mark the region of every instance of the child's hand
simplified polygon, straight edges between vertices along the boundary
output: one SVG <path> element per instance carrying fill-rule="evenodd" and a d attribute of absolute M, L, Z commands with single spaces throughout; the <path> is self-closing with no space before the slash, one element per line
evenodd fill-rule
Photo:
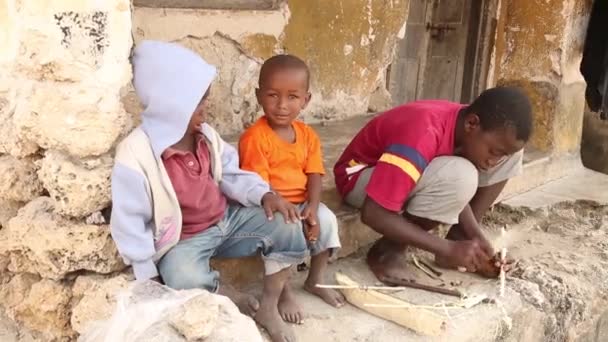
<path fill-rule="evenodd" d="M 475 272 L 478 270 L 484 269 L 491 259 L 485 252 L 478 240 L 469 240 L 465 241 L 450 241 L 450 247 L 447 256 L 457 266 L 466 268 L 467 271 L 471 272 Z"/>
<path fill-rule="evenodd" d="M 268 192 L 262 198 L 262 206 L 264 209 L 268 219 L 271 220 L 274 218 L 274 212 L 278 211 L 282 214 L 284 218 L 286 223 L 294 223 L 298 221 L 299 217 L 296 206 L 291 203 L 287 201 L 282 197 L 274 193 Z"/>
<path fill-rule="evenodd" d="M 311 206 L 307 205 L 305 209 L 301 213 L 301 219 L 304 220 L 304 232 L 306 239 L 310 242 L 314 242 L 317 240 L 320 233 L 320 228 L 319 221 L 317 215 L 318 209 Z"/>
<path fill-rule="evenodd" d="M 480 246 L 488 256 L 492 256 L 496 254 L 492 245 L 484 236 L 480 236 L 478 239 Z"/>
<path fill-rule="evenodd" d="M 304 232 L 306 239 L 310 242 L 316 242 L 320 233 L 320 228 L 319 221 L 317 216 L 318 208 L 317 208 L 308 204 L 300 214 L 302 220 L 304 220 Z"/>
<path fill-rule="evenodd" d="M 312 242 L 316 242 L 318 239 L 320 232 L 320 226 L 316 220 L 316 224 L 312 224 L 310 220 L 305 220 L 303 225 L 304 229 L 304 234 L 307 241 Z"/>

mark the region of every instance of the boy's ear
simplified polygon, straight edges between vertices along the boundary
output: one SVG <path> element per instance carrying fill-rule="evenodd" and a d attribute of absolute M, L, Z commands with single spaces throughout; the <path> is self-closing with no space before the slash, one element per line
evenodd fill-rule
<path fill-rule="evenodd" d="M 308 92 L 305 97 L 305 100 L 303 105 L 302 106 L 302 110 L 304 110 L 306 108 L 310 101 L 312 97 L 312 94 L 309 92 Z"/>
<path fill-rule="evenodd" d="M 476 130 L 480 128 L 480 120 L 478 115 L 473 113 L 469 113 L 465 118 L 464 122 L 464 126 L 465 132 L 471 132 Z"/>

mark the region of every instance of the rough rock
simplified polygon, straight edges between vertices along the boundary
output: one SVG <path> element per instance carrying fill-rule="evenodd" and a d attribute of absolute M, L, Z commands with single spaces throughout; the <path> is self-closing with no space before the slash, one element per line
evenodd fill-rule
<path fill-rule="evenodd" d="M 509 224 L 508 238 L 513 252 L 512 256 L 521 259 L 507 280 L 507 286 L 517 291 L 525 301 L 543 313 L 544 340 L 552 341 L 575 340 L 577 335 L 590 330 L 595 318 L 605 310 L 605 304 L 608 299 L 608 269 L 601 253 L 606 250 L 606 240 L 608 233 L 604 221 L 608 214 L 608 206 L 590 201 L 561 202 L 551 207 L 535 210 L 497 206 L 487 217 L 484 223 L 491 228 L 496 229 Z M 531 241 L 535 248 L 530 248 L 524 241 Z M 583 248 L 575 248 L 571 246 L 586 246 Z"/>
<path fill-rule="evenodd" d="M 93 271 L 99 273 L 109 273 L 121 270 L 124 266 L 118 254 L 110 235 L 110 231 L 108 226 L 87 225 L 78 221 L 68 219 L 57 214 L 54 210 L 53 201 L 47 197 L 41 197 L 34 200 L 21 209 L 16 217 L 10 220 L 7 227 L 0 230 L 0 255 L 8 255 L 11 261 L 8 267 L 11 272 L 25 272 L 39 274 L 44 278 L 60 279 L 69 273 L 81 270 Z"/>
<path fill-rule="evenodd" d="M 33 154 L 38 150 L 38 146 L 31 141 L 18 135 L 13 121 L 13 117 L 15 108 L 15 99 L 16 93 L 13 89 L 4 91 L 0 91 L 0 122 L 2 123 L 0 126 L 0 153 L 5 154 L 9 154 L 16 157 L 24 157 Z"/>
<path fill-rule="evenodd" d="M 8 155 L 0 156 L 0 193 L 1 199 L 22 202 L 27 202 L 39 196 L 43 192 L 43 187 L 36 174 L 37 168 L 33 158 L 18 159 Z"/>
<path fill-rule="evenodd" d="M 14 116 L 14 121 L 20 136 L 26 136 L 43 148 L 64 151 L 76 157 L 97 156 L 108 152 L 125 129 L 128 119 L 120 101 L 119 91 L 110 91 L 106 88 L 89 85 L 85 87 L 78 84 L 56 84 L 47 82 L 37 84 L 29 89 L 22 89 L 17 100 L 17 105 Z"/>
<path fill-rule="evenodd" d="M 72 291 L 74 305 L 72 309 L 71 324 L 73 329 L 77 332 L 81 334 L 85 332 L 88 324 L 95 321 L 103 320 L 109 318 L 116 303 L 116 297 L 122 291 L 126 290 L 132 277 L 124 274 L 111 278 L 106 278 L 100 275 L 84 276 L 78 277 L 75 282 Z"/>
<path fill-rule="evenodd" d="M 14 6 L 17 13 L 12 14 L 19 26 L 18 39 L 19 49 L 15 64 L 15 71 L 30 80 L 48 80 L 66 82 L 80 82 L 90 80 L 103 84 L 122 84 L 127 83 L 130 75 L 128 59 L 132 40 L 129 34 L 131 26 L 131 9 L 129 0 L 109 0 L 98 2 L 72 2 L 66 1 L 49 3 L 32 1 L 18 2 L 19 6 Z"/>
<path fill-rule="evenodd" d="M 112 158 L 108 155 L 98 158 L 90 158 L 75 160 L 63 153 L 55 151 L 47 151 L 40 163 L 39 177 L 55 203 L 55 209 L 58 213 L 74 217 L 83 217 L 103 209 L 109 205 L 111 200 L 110 187 L 110 179 L 112 164 Z"/>
<path fill-rule="evenodd" d="M 260 64 L 242 53 L 233 41 L 220 35 L 199 39 L 187 38 L 178 42 L 201 54 L 205 60 L 214 65 L 219 66 L 218 74 L 211 88 L 208 115 L 210 124 L 222 134 L 235 133 L 241 131 L 243 126 L 254 121 L 261 114 L 255 95 Z M 230 65 L 230 67 L 222 67 L 222 65 Z"/>
<path fill-rule="evenodd" d="M 382 81 L 380 85 L 370 96 L 368 108 L 368 112 L 376 113 L 385 111 L 391 108 L 392 104 L 392 99 L 391 95 L 384 85 L 385 81 L 383 76 Z"/>
<path fill-rule="evenodd" d="M 170 318 L 170 325 L 179 332 L 189 341 L 205 340 L 211 335 L 216 326 L 219 313 L 219 303 L 210 301 L 208 297 L 203 295 L 199 295 L 187 301 L 177 313 Z"/>
<path fill-rule="evenodd" d="M 29 329 L 39 332 L 45 341 L 50 341 L 70 337 L 73 333 L 69 326 L 70 304 L 70 287 L 65 284 L 47 279 L 39 280 L 36 276 L 28 274 L 21 274 L 15 276 L 9 283 L 0 289 L 0 298 L 8 316 L 19 324 Z"/>
<path fill-rule="evenodd" d="M 23 203 L 14 201 L 7 200 L 9 201 L 0 201 L 0 229 L 8 224 L 8 221 L 17 215 L 18 210 L 23 206 Z"/>
<path fill-rule="evenodd" d="M 200 337 L 207 336 L 203 341 L 216 342 L 263 342 L 262 338 L 253 320 L 239 312 L 237 307 L 226 297 L 213 294 L 203 290 L 176 291 L 151 281 L 133 283 L 130 292 L 119 298 L 118 308 L 108 320 L 96 322 L 80 337 L 79 342 L 100 342 L 108 340 L 117 341 L 200 341 Z"/>

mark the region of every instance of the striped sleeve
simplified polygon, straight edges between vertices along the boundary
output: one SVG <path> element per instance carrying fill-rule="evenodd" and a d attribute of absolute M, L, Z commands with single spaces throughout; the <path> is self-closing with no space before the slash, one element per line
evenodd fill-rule
<path fill-rule="evenodd" d="M 416 185 L 428 163 L 427 159 L 420 150 L 402 143 L 396 143 L 388 146 L 384 152 L 378 160 L 366 189 L 367 195 L 384 208 L 391 211 L 397 212 L 401 211 L 410 193 Z"/>

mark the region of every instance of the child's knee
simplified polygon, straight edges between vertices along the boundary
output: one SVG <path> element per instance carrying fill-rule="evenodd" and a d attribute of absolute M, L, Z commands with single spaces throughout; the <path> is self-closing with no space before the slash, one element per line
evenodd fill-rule
<path fill-rule="evenodd" d="M 446 185 L 446 193 L 455 201 L 461 204 L 463 207 L 468 204 L 477 191 L 478 186 L 479 174 L 477 168 L 469 161 L 463 158 L 453 156 L 446 167 L 451 172 L 448 172 L 443 175 Z"/>
<path fill-rule="evenodd" d="M 300 223 L 286 223 L 283 216 L 279 213 L 276 213 L 272 221 L 269 221 L 274 225 L 273 230 L 269 238 L 271 239 L 270 243 L 277 249 L 293 251 L 306 251 L 306 241 L 302 232 L 302 227 Z"/>
<path fill-rule="evenodd" d="M 317 214 L 320 227 L 320 234 L 317 242 L 311 249 L 312 256 L 329 249 L 332 251 L 341 247 L 338 230 L 338 221 L 336 215 L 322 203 L 321 203 Z"/>
<path fill-rule="evenodd" d="M 320 203 L 317 215 L 319 222 L 321 233 L 325 232 L 330 233 L 338 230 L 338 223 L 336 215 L 326 206 L 322 203 Z"/>
<path fill-rule="evenodd" d="M 472 163 L 462 157 L 436 157 L 428 166 L 413 192 L 406 206 L 406 211 L 412 215 L 447 224 L 457 224 L 459 214 L 470 201 L 477 190 L 478 184 L 478 171 Z"/>
<path fill-rule="evenodd" d="M 186 272 L 178 268 L 170 272 L 160 272 L 164 282 L 167 286 L 177 290 L 196 289 L 196 288 L 203 289 L 212 292 L 216 291 L 219 281 L 219 275 L 216 271 L 208 272 L 204 272 L 204 270 L 194 270 Z"/>

